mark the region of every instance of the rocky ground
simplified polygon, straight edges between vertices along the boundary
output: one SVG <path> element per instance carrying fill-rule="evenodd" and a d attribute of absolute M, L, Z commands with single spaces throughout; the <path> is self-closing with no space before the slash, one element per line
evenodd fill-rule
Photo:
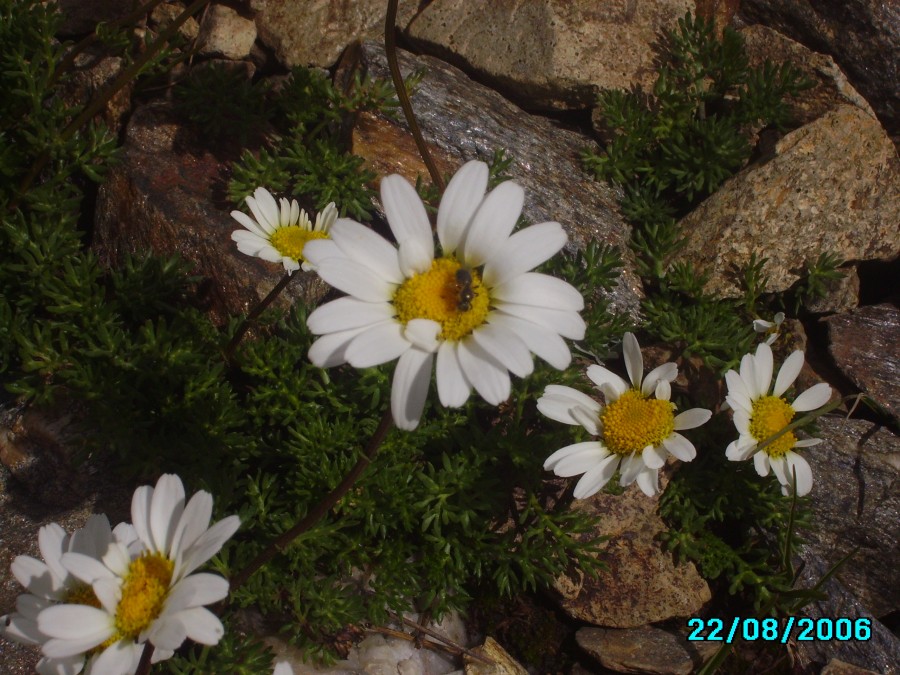
<path fill-rule="evenodd" d="M 709 274 L 708 290 L 725 295 L 737 293 L 729 271 L 746 266 L 754 249 L 769 256 L 769 292 L 790 288 L 804 264 L 828 249 L 845 261 L 844 276 L 816 308 L 817 317 L 790 330 L 808 349 L 809 365 L 801 376 L 808 383 L 824 378 L 843 394 L 862 391 L 883 406 L 883 422 L 820 420 L 823 443 L 807 454 L 816 479 L 811 499 L 818 528 L 802 551 L 805 578 L 815 581 L 828 567 L 858 546 L 856 557 L 827 587 L 828 598 L 803 610 L 810 617 L 872 616 L 871 641 L 794 643 L 767 663 L 805 673 L 900 673 L 900 584 L 898 578 L 900 427 L 900 273 L 900 163 L 897 158 L 900 14 L 893 5 L 872 0 L 720 0 L 657 0 L 598 3 L 590 0 L 513 0 L 479 3 L 468 0 L 400 1 L 401 71 L 423 74 L 411 100 L 438 166 L 449 172 L 464 161 L 504 147 L 515 160 L 508 173 L 526 188 L 525 218 L 562 221 L 575 248 L 595 239 L 626 249 L 629 229 L 618 209 L 615 189 L 590 179 L 580 166 L 579 151 L 596 143 L 590 124 L 593 102 L 600 89 L 653 84 L 651 44 L 659 31 L 690 10 L 706 11 L 741 30 L 753 62 L 791 60 L 819 85 L 794 105 L 801 126 L 777 140 L 682 222 L 689 241 L 681 255 Z M 123 159 L 97 196 L 93 246 L 105 264 L 117 265 L 129 251 L 179 252 L 213 281 L 210 302 L 214 318 L 247 310 L 247 298 L 264 296 L 276 280 L 265 267 L 238 256 L 228 235 L 235 228 L 219 186 L 232 151 L 197 143 L 174 114 L 167 96 L 134 105 L 127 95 L 114 100 L 104 115 L 122 131 Z M 677 563 L 658 541 L 665 526 L 656 512 L 657 499 L 647 499 L 633 486 L 621 496 L 598 494 L 581 507 L 618 516 L 603 519 L 608 569 L 595 583 L 561 577 L 552 598 L 575 631 L 573 672 L 691 673 L 710 653 L 685 639 L 685 618 L 702 614 L 713 593 L 691 563 Z M 359 72 L 386 78 L 382 0 L 248 0 L 212 4 L 182 29 L 204 58 L 242 62 L 249 76 L 265 77 L 297 64 L 329 69 L 338 80 Z M 7 572 L 14 554 L 37 554 L 34 532 L 47 521 L 77 528 L 91 512 L 125 514 L 130 488 L 110 485 L 101 466 L 70 467 L 66 459 L 77 440 L 67 435 L 64 412 L 25 413 L 10 405 L 0 420 L 0 614 L 12 609 L 19 588 Z M 426 173 L 403 121 L 366 112 L 352 124 L 352 148 L 377 175 L 399 172 L 412 180 Z M 490 672 L 475 659 L 425 660 L 406 642 L 374 634 L 333 672 L 402 673 Z M 68 15 L 62 34 L 76 38 L 123 11 L 120 0 L 59 1 Z M 642 289 L 628 254 L 611 302 L 637 318 Z M 3 673 L 31 673 L 35 653 L 3 641 L 0 658 Z M 483 650 L 497 662 L 503 649 L 487 636 L 470 636 L 458 622 L 441 627 L 459 644 Z M 85 71 L 85 89 L 72 96 L 88 95 L 119 70 L 116 59 L 96 59 Z M 184 6 L 175 2 L 160 5 L 146 21 L 150 31 L 178 14 Z M 322 294 L 315 281 L 293 284 L 285 299 Z M 761 672 L 756 654 L 743 654 L 750 672 Z M 511 659 L 496 672 L 525 672 Z"/>

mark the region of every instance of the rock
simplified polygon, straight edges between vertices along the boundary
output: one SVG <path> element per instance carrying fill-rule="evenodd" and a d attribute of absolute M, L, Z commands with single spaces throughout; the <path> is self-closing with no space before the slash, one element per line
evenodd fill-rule
<path fill-rule="evenodd" d="M 538 3 L 527 0 L 508 0 L 504 2 L 474 3 L 464 0 L 434 0 L 410 23 L 407 33 L 414 46 L 472 72 L 527 108 L 582 108 L 591 106 L 599 89 L 630 88 L 633 84 L 651 89 L 655 76 L 650 46 L 663 28 L 671 27 L 695 4 L 690 0 L 661 0 L 654 2 L 597 3 L 593 0 L 550 0 Z"/>
<path fill-rule="evenodd" d="M 100 189 L 98 196 L 93 247 L 105 265 L 120 266 L 126 254 L 152 251 L 159 255 L 178 254 L 195 265 L 195 272 L 209 279 L 202 288 L 211 318 L 220 324 L 237 313 L 245 313 L 271 290 L 284 274 L 283 266 L 240 254 L 229 235 L 241 226 L 229 215 L 232 208 L 222 197 L 222 178 L 226 165 L 237 157 L 237 150 L 203 147 L 192 143 L 192 132 L 177 119 L 167 103 L 151 103 L 135 110 L 126 131 L 120 162 Z M 313 274 L 298 272 L 274 305 L 285 309 L 296 299 L 310 300 L 324 295 L 325 287 Z"/>
<path fill-rule="evenodd" d="M 900 513 L 900 439 L 888 430 L 866 421 L 842 419 L 826 416 L 818 419 L 822 443 L 802 452 L 813 470 L 813 487 L 810 498 L 812 528 L 802 535 L 807 549 L 831 566 L 859 546 L 858 552 L 837 572 L 842 584 L 857 596 L 863 605 L 876 617 L 882 617 L 900 609 L 900 568 L 896 564 L 900 550 L 900 532 L 897 527 Z"/>
<path fill-rule="evenodd" d="M 889 304 L 863 307 L 845 314 L 834 315 L 824 320 L 828 327 L 829 341 L 829 351 L 837 366 L 859 389 L 885 408 L 896 419 L 900 419 L 900 392 L 897 385 L 900 380 L 900 310 Z"/>
<path fill-rule="evenodd" d="M 488 665 L 468 655 L 464 656 L 465 670 L 465 675 L 528 675 L 528 671 L 505 651 L 502 646 L 491 637 L 487 637 L 483 645 L 470 650 L 479 656 L 493 661 L 494 665 Z"/>
<path fill-rule="evenodd" d="M 254 21 L 243 17 L 230 7 L 222 5 L 210 5 L 208 11 L 203 18 L 200 28 L 198 42 L 200 46 L 199 54 L 206 56 L 220 56 L 227 59 L 238 60 L 245 58 L 249 55 L 257 36 L 257 30 Z"/>
<path fill-rule="evenodd" d="M 159 32 L 163 30 L 185 10 L 184 4 L 180 2 L 172 2 L 158 5 L 153 9 L 150 15 L 150 25 Z M 182 25 L 178 31 L 179 35 L 183 38 L 190 41 L 196 39 L 199 33 L 199 25 L 197 20 L 194 16 L 190 16 Z"/>
<path fill-rule="evenodd" d="M 841 105 L 854 105 L 875 119 L 875 113 L 866 101 L 849 82 L 846 76 L 830 55 L 818 53 L 766 26 L 757 24 L 741 28 L 738 32 L 744 40 L 749 63 L 753 67 L 760 67 L 766 59 L 775 64 L 789 62 L 813 82 L 814 86 L 789 99 L 797 126 L 808 124 Z"/>
<path fill-rule="evenodd" d="M 102 22 L 107 23 L 115 22 L 125 18 L 141 5 L 140 0 L 55 0 L 62 14 L 63 18 L 58 34 L 65 37 L 86 34 L 94 31 L 98 23 Z"/>
<path fill-rule="evenodd" d="M 897 226 L 900 203 L 900 165 L 893 145 L 877 122 L 856 107 L 841 106 L 817 120 L 785 136 L 776 144 L 775 157 L 763 165 L 752 165 L 729 180 L 681 221 L 681 229 L 686 235 L 686 246 L 675 258 L 693 261 L 698 271 L 711 273 L 705 291 L 731 297 L 741 294 L 732 270 L 745 268 L 753 252 L 767 256 L 768 293 L 786 290 L 799 279 L 804 263 L 813 263 L 821 252 L 831 251 L 844 260 L 886 260 L 900 255 L 900 231 Z"/>
<path fill-rule="evenodd" d="M 383 42 L 386 3 L 382 0 L 344 0 L 340 2 L 329 0 L 306 0 L 299 2 L 292 0 L 251 0 L 251 8 L 259 12 L 255 18 L 260 40 L 276 53 L 278 60 L 289 68 L 298 65 L 331 68 L 348 45 L 359 39 L 377 39 Z M 419 0 L 402 0 L 399 4 L 397 26 L 403 29 L 418 9 Z"/>
<path fill-rule="evenodd" d="M 820 675 L 879 675 L 873 671 L 855 666 L 836 659 L 831 659 L 827 665 L 820 671 Z"/>
<path fill-rule="evenodd" d="M 424 73 L 412 96 L 412 105 L 422 132 L 440 170 L 449 175 L 466 161 L 475 158 L 489 160 L 495 150 L 506 149 L 513 161 L 506 173 L 525 188 L 524 217 L 532 223 L 559 221 L 570 235 L 569 251 L 594 239 L 616 247 L 622 252 L 624 269 L 609 298 L 614 310 L 637 317 L 641 285 L 634 271 L 633 256 L 628 248 L 629 228 L 618 212 L 616 193 L 607 185 L 590 179 L 580 166 L 579 151 L 590 142 L 587 137 L 557 127 L 544 118 L 528 115 L 496 93 L 472 81 L 457 69 L 431 57 L 415 57 L 400 50 L 399 63 L 404 77 L 417 69 Z M 413 182 L 421 175 L 427 181 L 427 172 L 404 122 L 373 114 L 361 114 L 353 130 L 353 152 L 365 158 L 367 167 L 378 175 L 401 173 Z M 389 78 L 383 48 L 375 42 L 363 43 L 353 63 L 343 65 L 336 78 L 348 78 L 351 71 L 363 71 L 374 77 Z"/>
<path fill-rule="evenodd" d="M 860 287 L 860 280 L 857 267 L 852 265 L 839 267 L 840 276 L 836 279 L 826 280 L 823 285 L 825 291 L 823 296 L 810 299 L 805 305 L 805 310 L 813 314 L 828 314 L 836 312 L 844 312 L 854 309 L 859 305 Z"/>
<path fill-rule="evenodd" d="M 690 675 L 715 653 L 717 647 L 716 643 L 688 642 L 685 635 L 651 626 L 643 626 L 637 628 L 619 629 L 581 628 L 576 633 L 576 641 L 581 648 L 600 662 L 603 667 L 621 673 L 645 673 L 663 675 Z"/>
<path fill-rule="evenodd" d="M 800 613 L 814 619 L 825 618 L 832 621 L 845 616 L 853 621 L 859 618 L 871 618 L 871 638 L 865 641 L 850 640 L 846 641 L 792 641 L 794 655 L 800 672 L 814 672 L 815 665 L 821 667 L 835 659 L 851 665 L 885 675 L 897 675 L 900 671 L 900 639 L 869 613 L 859 601 L 836 579 L 832 577 L 820 588 L 827 598 L 821 601 L 814 601 L 802 609 Z M 813 586 L 828 572 L 829 566 L 807 548 L 801 555 L 803 565 L 796 588 L 808 588 Z M 891 525 L 896 530 L 896 519 Z M 882 565 L 890 562 L 882 560 Z"/>
<path fill-rule="evenodd" d="M 74 58 L 72 75 L 63 79 L 62 96 L 68 108 L 78 108 L 86 106 L 110 83 L 118 76 L 123 68 L 124 62 L 122 58 L 108 56 L 104 47 L 91 46 Z M 118 135 L 124 118 L 130 112 L 133 82 L 121 89 L 107 102 L 98 115 L 114 135 Z"/>
<path fill-rule="evenodd" d="M 817 51 L 830 54 L 847 74 L 853 84 L 873 106 L 889 133 L 894 137 L 900 130 L 900 73 L 897 56 L 900 45 L 900 12 L 896 3 L 873 0 L 821 0 L 814 2 L 807 0 L 744 0 L 741 4 L 741 16 L 748 22 L 765 24 Z"/>
<path fill-rule="evenodd" d="M 600 558 L 608 567 L 594 579 L 561 577 L 553 584 L 562 597 L 560 603 L 563 610 L 575 619 L 600 626 L 619 628 L 633 628 L 675 617 L 695 615 L 711 597 L 710 589 L 691 562 L 676 564 L 671 553 L 663 550 L 658 535 L 667 528 L 657 513 L 658 498 L 648 498 L 633 484 L 620 495 L 599 493 L 587 499 L 576 501 L 571 508 L 585 512 L 594 518 L 597 524 L 593 535 L 610 537 L 602 546 Z M 661 471 L 661 487 L 666 482 Z"/>

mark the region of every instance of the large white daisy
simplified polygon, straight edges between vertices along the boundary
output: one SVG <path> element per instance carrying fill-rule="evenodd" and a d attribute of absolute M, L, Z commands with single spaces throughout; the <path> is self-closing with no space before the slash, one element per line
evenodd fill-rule
<path fill-rule="evenodd" d="M 50 607 L 40 612 L 37 619 L 38 630 L 53 638 L 44 644 L 44 653 L 55 659 L 82 653 L 91 654 L 94 672 L 113 675 L 130 673 L 139 659 L 145 642 L 150 641 L 155 647 L 153 663 L 166 659 L 188 638 L 205 645 L 216 645 L 224 632 L 220 620 L 203 606 L 226 598 L 229 582 L 217 575 L 192 572 L 214 555 L 239 527 L 238 516 L 230 516 L 209 527 L 212 510 L 212 496 L 201 490 L 187 502 L 181 480 L 176 475 L 163 475 L 154 487 L 144 486 L 137 489 L 132 499 L 132 515 L 135 539 L 130 545 L 114 542 L 100 561 L 84 554 L 66 553 L 61 558 L 62 565 L 74 576 L 90 585 L 99 602 L 97 607 L 69 604 Z"/>
<path fill-rule="evenodd" d="M 643 377 L 643 361 L 638 342 L 632 333 L 625 333 L 623 341 L 623 351 L 630 384 L 603 366 L 593 365 L 588 368 L 587 375 L 603 394 L 606 402 L 605 406 L 580 391 L 561 385 L 548 385 L 537 403 L 538 411 L 553 420 L 585 428 L 596 440 L 573 444 L 556 451 L 545 461 L 544 468 L 563 478 L 584 474 L 575 486 L 574 497 L 580 499 L 594 495 L 611 479 L 617 470 L 621 470 L 620 485 L 625 487 L 635 481 L 647 496 L 658 494 L 658 471 L 665 463 L 670 454 L 687 463 L 696 456 L 695 446 L 677 431 L 698 427 L 710 419 L 711 411 L 699 407 L 674 415 L 675 405 L 670 402 L 671 391 L 670 384 L 677 376 L 677 366 L 670 362 L 659 366 Z"/>
<path fill-rule="evenodd" d="M 366 227 L 349 219 L 339 219 L 332 228 L 330 240 L 310 241 L 304 253 L 323 280 L 349 295 L 319 307 L 308 318 L 309 329 L 320 337 L 309 351 L 311 361 L 322 368 L 347 363 L 360 369 L 396 360 L 391 399 L 393 417 L 399 429 L 412 430 L 419 424 L 435 360 L 438 397 L 445 407 L 463 406 L 473 388 L 488 402 L 496 406 L 510 396 L 510 372 L 523 378 L 533 370 L 532 352 L 562 370 L 572 358 L 563 337 L 578 340 L 584 337 L 585 325 L 578 313 L 583 307 L 583 297 L 568 283 L 544 274 L 528 272 L 564 247 L 567 237 L 560 223 L 546 222 L 511 233 L 521 213 L 525 191 L 514 182 L 504 182 L 487 194 L 488 166 L 480 161 L 469 161 L 454 175 L 440 203 L 436 228 L 441 250 L 436 255 L 432 230 L 423 204 L 412 185 L 399 175 L 388 176 L 381 181 L 381 199 L 397 247 Z"/>
<path fill-rule="evenodd" d="M 791 386 L 803 366 L 804 356 L 802 351 L 795 351 L 783 362 L 770 395 L 773 370 L 773 355 L 768 343 L 758 345 L 755 355 L 747 354 L 741 359 L 740 372 L 729 370 L 725 376 L 728 389 L 726 401 L 733 411 L 733 420 L 740 437 L 727 446 L 726 455 L 731 461 L 743 461 L 753 456 L 755 468 L 760 476 L 767 476 L 771 467 L 781 484 L 783 494 L 790 494 L 795 471 L 798 497 L 806 495 L 812 489 L 812 472 L 805 459 L 792 450 L 798 447 L 807 447 L 820 443 L 821 439 L 799 439 L 791 432 L 787 432 L 760 450 L 758 444 L 780 431 L 791 422 L 797 412 L 812 411 L 826 404 L 831 396 L 831 387 L 824 383 L 817 384 L 804 392 L 789 404 L 781 395 Z"/>
<path fill-rule="evenodd" d="M 12 574 L 30 592 L 17 597 L 16 612 L 0 618 L 0 635 L 22 643 L 42 646 L 52 638 L 39 630 L 37 618 L 41 610 L 63 603 L 99 605 L 90 586 L 70 574 L 60 561 L 65 553 L 76 553 L 98 560 L 103 557 L 114 541 L 127 541 L 130 527 L 123 524 L 112 531 L 106 515 L 92 515 L 83 528 L 68 534 L 56 522 L 42 527 L 38 535 L 38 542 L 43 561 L 27 556 L 17 556 L 11 565 Z M 43 656 L 36 666 L 36 671 L 42 675 L 76 674 L 84 668 L 85 653 L 78 653 L 58 658 Z"/>
<path fill-rule="evenodd" d="M 259 186 L 252 197 L 248 196 L 246 202 L 254 217 L 250 217 L 240 211 L 235 210 L 230 213 L 245 229 L 232 232 L 231 239 L 236 242 L 240 252 L 271 262 L 281 262 L 288 274 L 301 268 L 308 272 L 311 268 L 303 253 L 306 243 L 312 240 L 328 238 L 329 229 L 337 217 L 337 211 L 334 202 L 330 203 L 318 214 L 313 226 L 305 210 L 301 210 L 296 200 L 280 199 L 280 207 L 270 192 Z"/>

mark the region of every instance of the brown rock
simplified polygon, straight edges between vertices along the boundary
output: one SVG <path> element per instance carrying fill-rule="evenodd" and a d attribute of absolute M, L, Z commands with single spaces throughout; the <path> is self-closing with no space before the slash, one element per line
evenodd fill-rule
<path fill-rule="evenodd" d="M 873 671 L 852 665 L 844 662 L 838 659 L 833 659 L 820 671 L 820 675 L 878 675 Z"/>
<path fill-rule="evenodd" d="M 768 25 L 817 51 L 830 54 L 847 74 L 853 84 L 873 106 L 889 133 L 895 137 L 900 129 L 900 74 L 897 56 L 900 45 L 900 12 L 896 3 L 876 0 L 743 0 L 740 11 L 743 18 L 749 22 Z"/>
<path fill-rule="evenodd" d="M 467 0 L 434 0 L 409 24 L 408 35 L 417 47 L 476 73 L 525 107 L 546 108 L 586 107 L 592 104 L 599 89 L 628 88 L 636 83 L 651 88 L 655 77 L 650 46 L 661 29 L 671 26 L 693 6 L 692 0 L 661 0 L 657 2 L 598 3 L 593 0 L 552 0 L 541 2 L 526 0 L 505 0 L 500 2 L 474 3 Z"/>
<path fill-rule="evenodd" d="M 338 3 L 331 0 L 251 0 L 251 8 L 259 12 L 255 18 L 260 40 L 276 53 L 278 60 L 289 68 L 298 65 L 331 68 L 349 44 L 361 39 L 378 39 L 383 42 L 386 3 L 382 0 L 344 0 Z M 419 0 L 400 0 L 397 24 L 402 29 L 418 10 Z"/>
<path fill-rule="evenodd" d="M 152 10 L 150 17 L 150 25 L 160 31 L 164 30 L 166 26 L 175 20 L 185 9 L 185 5 L 180 2 L 172 2 L 158 5 Z M 179 35 L 187 40 L 193 40 L 199 35 L 199 25 L 197 20 L 194 16 L 190 16 L 182 25 L 178 31 Z"/>
<path fill-rule="evenodd" d="M 468 655 L 464 655 L 465 675 L 528 675 L 528 671 L 505 651 L 502 646 L 491 637 L 487 637 L 483 645 L 470 650 L 476 654 L 492 661 L 495 665 L 488 665 Z"/>
<path fill-rule="evenodd" d="M 257 28 L 253 20 L 245 18 L 232 8 L 222 5 L 210 5 L 204 16 L 200 26 L 198 42 L 200 46 L 199 54 L 207 56 L 220 56 L 227 59 L 239 60 L 248 56 L 257 36 Z"/>
<path fill-rule="evenodd" d="M 194 264 L 196 272 L 209 280 L 202 285 L 211 316 L 217 323 L 224 323 L 229 316 L 246 312 L 269 292 L 284 275 L 283 266 L 240 254 L 230 237 L 231 232 L 242 227 L 229 215 L 232 208 L 221 196 L 223 176 L 228 163 L 236 157 L 236 150 L 230 155 L 221 148 L 208 149 L 192 144 L 191 132 L 179 122 L 166 104 L 156 103 L 137 108 L 127 128 L 120 164 L 100 189 L 97 203 L 94 248 L 103 263 L 115 266 L 121 265 L 126 253 L 144 254 L 149 250 L 159 255 L 178 254 Z M 276 301 L 275 307 L 287 308 L 294 300 L 321 297 L 326 287 L 312 274 L 296 272 L 295 277 Z"/>
<path fill-rule="evenodd" d="M 657 513 L 658 498 L 648 498 L 633 484 L 620 495 L 600 493 L 587 499 L 576 501 L 572 508 L 588 513 L 597 523 L 594 535 L 608 536 L 599 557 L 609 567 L 595 579 L 571 579 L 564 576 L 555 582 L 555 588 L 562 595 L 561 606 L 572 618 L 601 626 L 620 628 L 632 628 L 672 618 L 694 615 L 711 597 L 710 589 L 691 562 L 676 564 L 671 554 L 663 550 L 658 535 L 667 528 Z"/>
<path fill-rule="evenodd" d="M 900 419 L 900 337 L 900 311 L 893 305 L 884 304 L 859 308 L 845 314 L 835 315 L 825 319 L 829 332 L 829 350 L 838 367 L 861 391 L 874 399 L 896 418 Z"/>
<path fill-rule="evenodd" d="M 598 661 L 606 668 L 622 673 L 669 675 L 688 675 L 700 667 L 717 649 L 717 644 L 688 642 L 685 635 L 651 626 L 643 626 L 637 628 L 619 629 L 581 628 L 576 633 L 576 640 L 579 646 Z"/>
<path fill-rule="evenodd" d="M 859 546 L 858 552 L 837 573 L 843 584 L 858 597 L 864 606 L 878 618 L 900 609 L 900 567 L 895 564 L 900 554 L 900 532 L 897 527 L 900 517 L 900 439 L 889 431 L 870 422 L 825 416 L 818 419 L 819 436 L 824 442 L 801 452 L 812 468 L 813 488 L 809 498 L 813 514 L 811 529 L 803 534 L 806 547 L 828 565 L 834 564 Z"/>
<path fill-rule="evenodd" d="M 831 251 L 844 260 L 888 260 L 900 254 L 900 231 L 897 226 L 900 209 L 900 166 L 893 145 L 877 122 L 856 107 L 842 106 L 814 122 L 783 137 L 776 146 L 776 157 L 763 165 L 752 165 L 731 179 L 680 222 L 687 241 L 678 258 L 692 261 L 700 272 L 711 273 L 705 291 L 732 297 L 741 294 L 732 270 L 745 268 L 753 251 L 767 256 L 768 293 L 786 290 L 797 281 L 805 263 L 813 263 L 821 252 Z"/>
<path fill-rule="evenodd" d="M 493 91 L 474 82 L 452 66 L 431 57 L 415 57 L 400 50 L 399 63 L 404 77 L 418 69 L 423 75 L 412 96 L 412 105 L 426 141 L 440 169 L 449 175 L 466 161 L 475 158 L 489 160 L 495 150 L 506 149 L 513 161 L 506 173 L 525 188 L 526 198 L 523 215 L 529 222 L 559 221 L 570 235 L 569 250 L 593 239 L 615 246 L 622 252 L 624 268 L 617 287 L 608 295 L 614 309 L 636 317 L 641 292 L 631 253 L 628 248 L 629 228 L 618 212 L 616 193 L 607 185 L 590 179 L 581 168 L 578 152 L 590 142 L 585 136 L 559 128 L 544 118 L 527 114 Z M 404 122 L 382 116 L 362 115 L 353 131 L 353 151 L 366 159 L 367 167 L 380 175 L 400 173 L 413 182 L 421 175 L 427 182 L 427 174 Z M 389 78 L 384 51 L 380 45 L 368 41 L 362 45 L 353 64 L 343 64 L 335 79 L 346 79 L 351 71 L 361 71 L 373 77 Z"/>
<path fill-rule="evenodd" d="M 91 47 L 75 57 L 71 76 L 63 79 L 62 96 L 68 107 L 74 108 L 86 106 L 112 82 L 122 71 L 124 64 L 123 58 L 107 56 L 104 48 Z M 131 109 L 131 96 L 133 89 L 133 82 L 122 88 L 107 102 L 98 115 L 114 135 L 120 132 L 123 119 Z"/>

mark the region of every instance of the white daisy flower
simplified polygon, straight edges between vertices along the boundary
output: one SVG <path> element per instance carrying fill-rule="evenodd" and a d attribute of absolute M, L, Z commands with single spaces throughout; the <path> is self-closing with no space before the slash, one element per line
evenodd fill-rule
<path fill-rule="evenodd" d="M 245 229 L 232 232 L 231 239 L 237 243 L 239 252 L 271 262 L 281 262 L 288 274 L 301 268 L 306 272 L 312 269 L 303 254 L 306 243 L 312 240 L 327 238 L 331 226 L 337 218 L 337 211 L 334 202 L 329 203 L 317 216 L 313 226 L 306 212 L 300 208 L 296 200 L 280 199 L 280 207 L 268 190 L 260 187 L 254 191 L 254 196 L 245 198 L 254 218 L 236 210 L 230 213 Z"/>
<path fill-rule="evenodd" d="M 388 176 L 381 181 L 381 198 L 397 247 L 368 228 L 349 219 L 339 219 L 332 228 L 330 240 L 309 242 L 305 254 L 323 280 L 349 295 L 317 308 L 308 318 L 308 328 L 320 337 L 309 350 L 310 361 L 323 368 L 346 363 L 361 369 L 396 360 L 391 399 L 393 417 L 399 429 L 414 430 L 421 418 L 435 362 L 438 397 L 443 405 L 454 408 L 465 404 L 473 388 L 489 403 L 496 406 L 510 396 L 510 372 L 522 378 L 533 371 L 532 352 L 560 370 L 568 365 L 572 356 L 563 338 L 578 340 L 584 337 L 585 325 L 578 313 L 583 307 L 583 298 L 570 284 L 548 275 L 528 272 L 560 250 L 568 239 L 560 223 L 546 222 L 511 233 L 523 208 L 524 190 L 514 182 L 504 182 L 486 195 L 489 168 L 481 161 L 469 161 L 455 174 L 442 198 L 437 217 L 437 234 L 442 250 L 436 256 L 432 232 L 423 203 L 412 186 L 399 175 Z"/>
<path fill-rule="evenodd" d="M 551 419 L 571 425 L 580 425 L 597 439 L 564 447 L 552 454 L 544 463 L 544 468 L 563 478 L 584 474 L 575 487 L 574 497 L 580 499 L 596 494 L 620 469 L 620 486 L 626 486 L 636 481 L 645 495 L 652 496 L 658 493 L 658 471 L 665 463 L 670 454 L 687 463 L 696 456 L 695 446 L 677 431 L 698 427 L 710 419 L 711 411 L 700 408 L 690 409 L 676 416 L 674 404 L 669 401 L 671 393 L 670 383 L 677 377 L 677 366 L 670 362 L 655 368 L 643 379 L 643 361 L 638 342 L 632 333 L 625 333 L 623 341 L 623 350 L 630 384 L 604 367 L 595 364 L 588 368 L 587 375 L 603 394 L 606 401 L 605 406 L 580 391 L 562 385 L 548 385 L 537 403 L 538 410 Z"/>
<path fill-rule="evenodd" d="M 42 610 L 37 618 L 38 630 L 53 638 L 44 644 L 44 652 L 48 657 L 63 658 L 82 653 L 90 653 L 94 672 L 112 675 L 131 673 L 139 660 L 146 640 L 154 645 L 153 663 L 166 659 L 188 638 L 205 645 L 217 644 L 224 631 L 220 620 L 203 606 L 226 598 L 229 583 L 218 575 L 192 572 L 215 554 L 240 526 L 238 516 L 230 516 L 209 527 L 213 500 L 209 492 L 199 491 L 186 503 L 182 481 L 174 475 L 162 475 L 155 487 L 143 486 L 137 489 L 132 499 L 132 517 L 136 539 L 130 546 L 114 541 L 101 560 L 79 553 L 65 553 L 61 559 L 62 565 L 75 577 L 90 584 L 99 602 L 97 606 L 59 605 Z"/>
<path fill-rule="evenodd" d="M 747 353 L 742 359 L 739 373 L 731 369 L 725 375 L 728 388 L 726 401 L 733 411 L 733 419 L 740 437 L 727 446 L 726 455 L 731 461 L 743 461 L 753 456 L 755 467 L 760 476 L 767 476 L 771 467 L 781 484 L 783 494 L 789 494 L 793 483 L 793 473 L 796 472 L 798 497 L 806 495 L 812 488 L 812 473 L 808 464 L 793 448 L 810 446 L 820 443 L 821 439 L 797 439 L 793 432 L 787 432 L 760 450 L 758 444 L 780 431 L 791 422 L 797 412 L 808 412 L 825 405 L 831 397 L 831 387 L 824 383 L 815 384 L 789 404 L 781 395 L 793 384 L 803 365 L 804 356 L 802 351 L 794 351 L 782 364 L 771 393 L 769 394 L 773 371 L 773 355 L 770 347 L 764 343 L 758 346 L 755 356 Z"/>
<path fill-rule="evenodd" d="M 64 603 L 100 606 L 90 586 L 70 574 L 60 562 L 64 554 L 77 553 L 99 561 L 114 541 L 128 541 L 131 527 L 121 524 L 112 531 L 106 515 L 92 515 L 83 527 L 70 534 L 54 522 L 39 530 L 38 541 L 43 561 L 27 556 L 17 556 L 11 565 L 12 574 L 30 592 L 17 597 L 16 612 L 0 618 L 0 634 L 17 642 L 41 646 L 52 638 L 39 630 L 37 618 L 40 612 L 49 607 Z M 56 658 L 45 656 L 39 660 L 35 670 L 42 675 L 72 674 L 82 671 L 85 659 L 83 652 L 72 655 Z"/>
<path fill-rule="evenodd" d="M 775 314 L 772 322 L 760 319 L 755 319 L 752 324 L 755 332 L 769 335 L 764 343 L 771 345 L 775 342 L 779 335 L 779 329 L 785 318 L 784 312 L 779 312 Z"/>
<path fill-rule="evenodd" d="M 290 663 L 286 661 L 281 661 L 275 663 L 273 675 L 294 675 L 293 669 Z"/>

